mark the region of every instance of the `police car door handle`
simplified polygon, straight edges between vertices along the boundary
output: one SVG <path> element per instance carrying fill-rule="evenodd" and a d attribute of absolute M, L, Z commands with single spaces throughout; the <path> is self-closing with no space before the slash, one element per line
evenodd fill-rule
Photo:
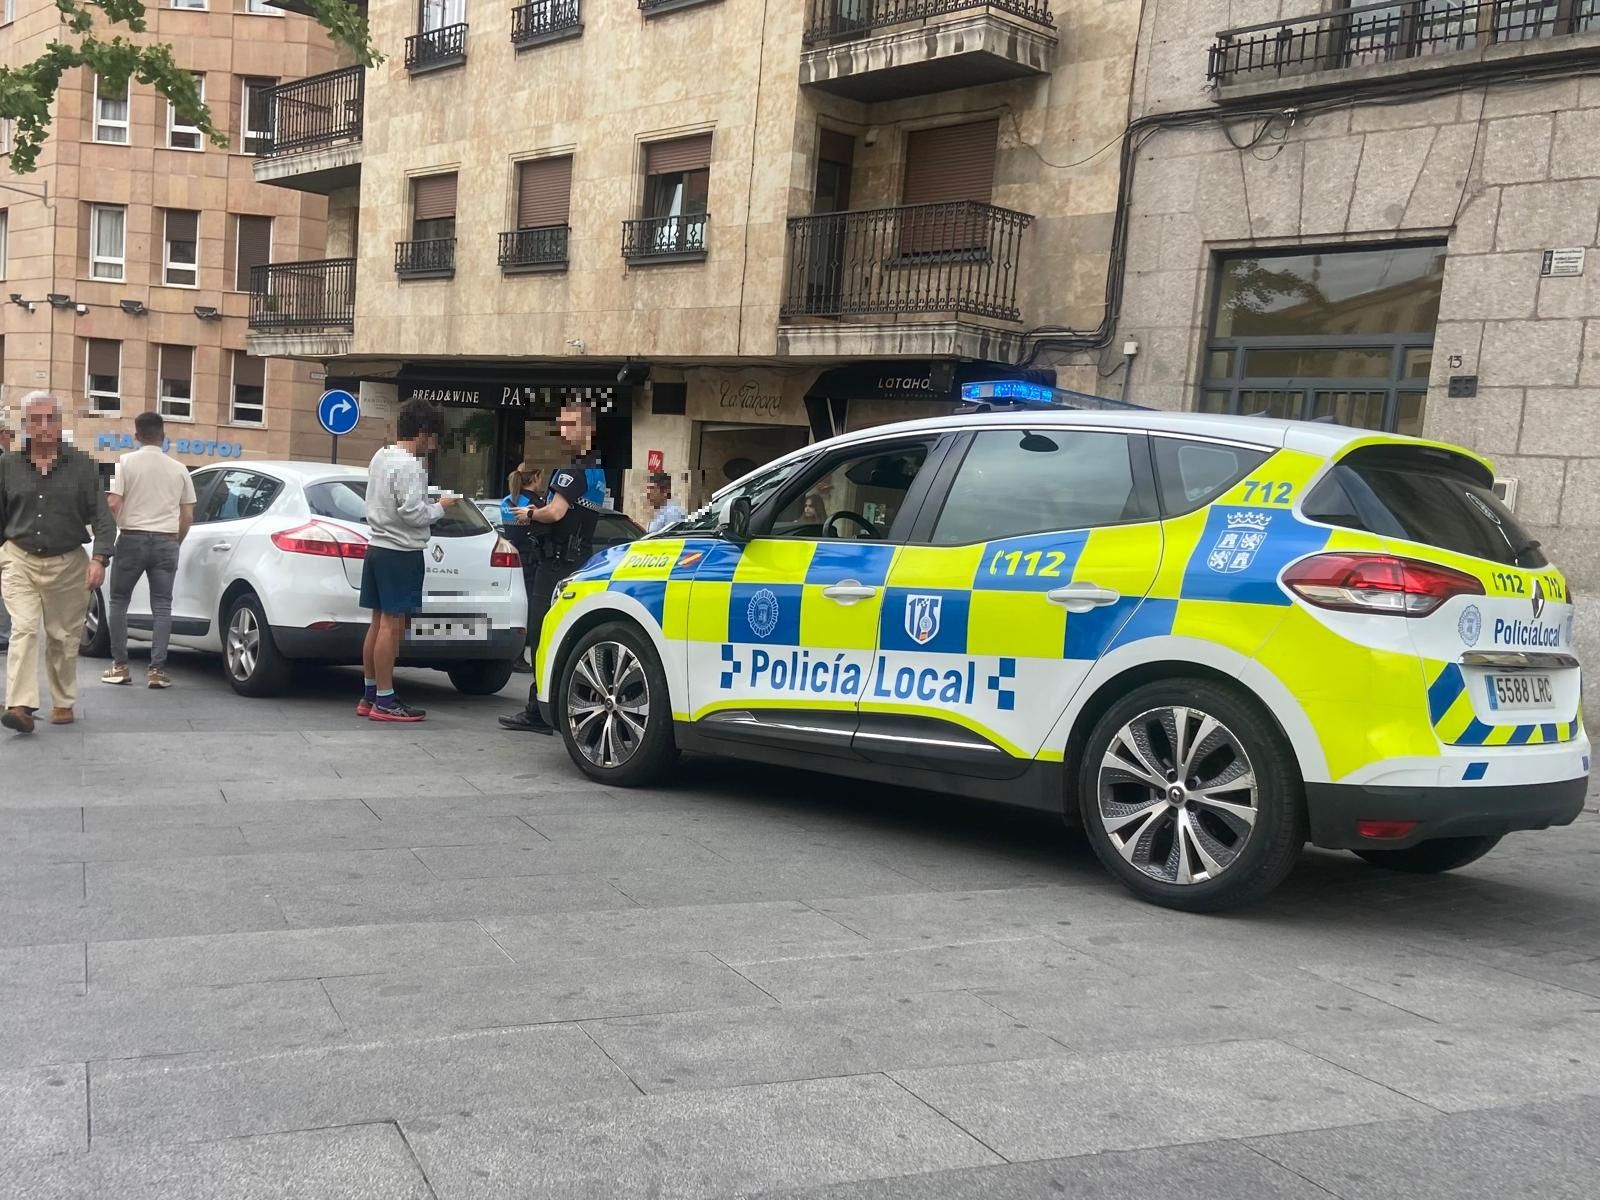
<path fill-rule="evenodd" d="M 1121 599 L 1121 594 L 1114 590 L 1100 587 L 1090 582 L 1076 582 L 1046 592 L 1046 599 L 1062 605 L 1071 613 L 1084 613 L 1098 607 L 1115 603 Z"/>
<path fill-rule="evenodd" d="M 848 581 L 823 588 L 823 595 L 831 599 L 847 604 L 874 597 L 879 589 L 875 587 Z"/>

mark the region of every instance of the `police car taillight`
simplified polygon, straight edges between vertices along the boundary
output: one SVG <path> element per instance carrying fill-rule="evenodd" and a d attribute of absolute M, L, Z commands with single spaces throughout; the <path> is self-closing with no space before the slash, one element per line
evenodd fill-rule
<path fill-rule="evenodd" d="M 505 537 L 498 537 L 491 553 L 491 568 L 519 568 L 523 564 L 518 550 Z"/>
<path fill-rule="evenodd" d="M 1325 553 L 1306 558 L 1286 569 L 1281 582 L 1298 597 L 1315 606 L 1340 611 L 1411 617 L 1427 616 L 1456 595 L 1482 595 L 1486 591 L 1478 578 L 1450 568 L 1395 556 L 1346 553 Z"/>
<path fill-rule="evenodd" d="M 270 539 L 277 548 L 289 553 L 338 558 L 364 559 L 368 546 L 368 540 L 358 533 L 333 524 L 312 520 L 301 526 L 271 534 Z"/>

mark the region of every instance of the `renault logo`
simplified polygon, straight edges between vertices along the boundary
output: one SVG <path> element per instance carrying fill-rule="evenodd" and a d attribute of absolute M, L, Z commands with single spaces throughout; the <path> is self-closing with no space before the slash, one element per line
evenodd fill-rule
<path fill-rule="evenodd" d="M 1531 601 L 1534 620 L 1542 616 L 1546 601 L 1541 581 L 1535 580 Z"/>
<path fill-rule="evenodd" d="M 441 562 L 445 558 L 445 553 L 441 545 L 436 544 L 432 547 L 431 554 L 432 558 L 436 563 Z M 1535 602 L 1542 606 L 1542 600 Z"/>

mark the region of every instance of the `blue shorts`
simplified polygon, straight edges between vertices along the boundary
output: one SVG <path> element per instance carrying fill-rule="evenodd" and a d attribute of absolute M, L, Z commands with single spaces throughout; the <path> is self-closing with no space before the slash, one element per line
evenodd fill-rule
<path fill-rule="evenodd" d="M 406 615 L 421 610 L 425 570 L 422 550 L 404 551 L 368 546 L 363 565 L 359 603 L 362 608 L 392 615 Z"/>

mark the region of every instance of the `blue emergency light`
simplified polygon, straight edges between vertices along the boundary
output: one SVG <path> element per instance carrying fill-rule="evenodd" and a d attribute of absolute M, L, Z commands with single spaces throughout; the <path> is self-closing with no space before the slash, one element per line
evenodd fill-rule
<path fill-rule="evenodd" d="M 1021 380 L 1001 380 L 969 383 L 961 385 L 961 404 L 957 411 L 964 413 L 995 411 L 1018 411 L 1051 409 L 1140 410 L 1146 407 L 1103 397 Z"/>

